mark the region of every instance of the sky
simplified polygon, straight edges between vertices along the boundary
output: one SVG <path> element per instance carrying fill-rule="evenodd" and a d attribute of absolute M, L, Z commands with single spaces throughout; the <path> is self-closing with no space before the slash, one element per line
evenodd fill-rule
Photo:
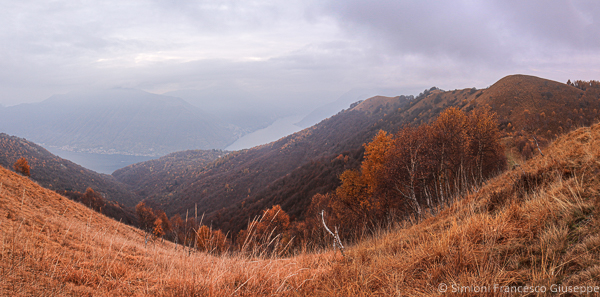
<path fill-rule="evenodd" d="M 66 0 L 20 1 L 0 0 L 0 104 L 7 106 L 44 100 L 52 95 L 94 88 L 134 88 L 160 94 L 181 89 L 204 89 L 217 86 L 243 89 L 261 100 L 260 104 L 274 104 L 293 108 L 330 102 L 353 88 L 382 88 L 398 90 L 398 94 L 413 95 L 433 86 L 448 90 L 476 87 L 484 89 L 508 74 L 527 74 L 564 82 L 568 79 L 600 80 L 600 1 L 536 0 L 447 1 L 359 0 L 213 1 L 159 0 L 137 1 L 122 0 L 84 1 Z"/>

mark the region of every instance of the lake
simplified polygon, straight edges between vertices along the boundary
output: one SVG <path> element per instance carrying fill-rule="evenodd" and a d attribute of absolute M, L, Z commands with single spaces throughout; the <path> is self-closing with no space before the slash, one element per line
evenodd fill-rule
<path fill-rule="evenodd" d="M 158 157 L 135 156 L 129 155 L 88 153 L 67 151 L 56 148 L 44 147 L 53 154 L 65 159 L 69 160 L 88 169 L 101 173 L 110 174 L 116 170 L 132 164 L 158 158 Z M 267 127 L 245 135 L 229 146 L 225 149 L 231 151 L 245 149 L 271 142 L 301 130 L 303 129 L 294 124 L 301 120 L 305 116 L 299 115 L 295 115 L 279 119 Z"/>
<path fill-rule="evenodd" d="M 268 127 L 256 131 L 248 134 L 240 138 L 235 142 L 226 148 L 226 150 L 231 151 L 246 149 L 275 141 L 281 138 L 302 130 L 302 128 L 294 124 L 298 122 L 304 118 L 304 115 L 294 115 L 278 119 Z"/>
<path fill-rule="evenodd" d="M 53 154 L 65 159 L 69 160 L 88 169 L 101 173 L 110 174 L 116 170 L 132 164 L 159 158 L 157 157 L 135 156 L 130 155 L 108 154 L 101 154 L 89 153 L 66 151 L 55 148 L 44 147 Z"/>

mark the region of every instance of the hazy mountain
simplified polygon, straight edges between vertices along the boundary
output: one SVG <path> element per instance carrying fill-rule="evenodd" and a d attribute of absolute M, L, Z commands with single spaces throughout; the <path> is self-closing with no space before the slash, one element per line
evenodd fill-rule
<path fill-rule="evenodd" d="M 242 89 L 230 86 L 224 87 L 215 86 L 210 88 L 200 90 L 192 89 L 178 90 L 165 93 L 164 95 L 172 96 L 181 98 L 193 105 L 207 112 L 223 121 L 239 127 L 240 131 L 244 134 L 263 128 L 269 125 L 277 119 L 288 115 L 289 111 L 286 111 L 284 107 L 279 107 L 264 101 L 260 98 Z"/>
<path fill-rule="evenodd" d="M 324 119 L 334 115 L 344 109 L 347 109 L 352 104 L 369 98 L 377 95 L 396 94 L 398 93 L 396 91 L 380 89 L 375 89 L 355 88 L 345 93 L 336 100 L 336 101 L 328 103 L 317 108 L 307 115 L 300 121 L 296 125 L 303 128 L 306 128 L 316 124 Z"/>
<path fill-rule="evenodd" d="M 239 132 L 231 125 L 191 105 L 179 98 L 153 94 L 133 89 L 112 89 L 110 90 L 75 92 L 62 95 L 55 95 L 39 103 L 23 104 L 0 109 L 0 131 L 20 136 L 48 146 L 61 147 L 68 150 L 103 153 L 114 153 L 157 156 L 188 149 L 221 149 L 234 142 L 239 136 Z"/>

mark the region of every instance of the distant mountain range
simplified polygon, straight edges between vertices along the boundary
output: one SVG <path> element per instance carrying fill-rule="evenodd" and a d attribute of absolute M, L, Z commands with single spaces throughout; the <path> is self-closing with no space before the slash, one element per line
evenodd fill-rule
<path fill-rule="evenodd" d="M 69 150 L 107 154 L 116 153 L 120 154 L 158 156 L 191 148 L 200 149 L 224 148 L 235 141 L 243 132 L 237 127 L 207 113 L 179 98 L 153 94 L 133 89 L 113 89 L 97 91 L 73 92 L 62 95 L 55 95 L 41 102 L 0 108 L 0 132 L 24 137 L 37 143 Z"/>
<path fill-rule="evenodd" d="M 164 95 L 182 98 L 184 100 L 208 113 L 224 122 L 234 125 L 243 134 L 249 133 L 265 127 L 271 124 L 277 119 L 288 115 L 283 107 L 265 102 L 258 97 L 248 92 L 234 86 L 220 87 L 216 86 L 200 90 L 192 89 L 177 90 L 165 93 Z"/>

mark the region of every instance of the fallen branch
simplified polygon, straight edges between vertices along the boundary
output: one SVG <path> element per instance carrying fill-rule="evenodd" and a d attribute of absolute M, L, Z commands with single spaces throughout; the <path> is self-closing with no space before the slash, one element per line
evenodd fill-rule
<path fill-rule="evenodd" d="M 538 150 L 541 155 L 544 156 L 544 155 L 541 150 L 537 140 L 534 134 L 533 137 L 533 138 L 536 144 Z"/>
<path fill-rule="evenodd" d="M 321 213 L 322 221 L 323 225 L 326 230 L 334 239 L 333 244 L 334 250 L 335 252 L 336 247 L 339 247 L 341 253 L 343 257 L 345 257 L 344 248 L 339 236 L 337 226 L 335 229 L 335 233 L 332 232 L 327 226 L 324 219 L 324 211 L 323 209 Z"/>

